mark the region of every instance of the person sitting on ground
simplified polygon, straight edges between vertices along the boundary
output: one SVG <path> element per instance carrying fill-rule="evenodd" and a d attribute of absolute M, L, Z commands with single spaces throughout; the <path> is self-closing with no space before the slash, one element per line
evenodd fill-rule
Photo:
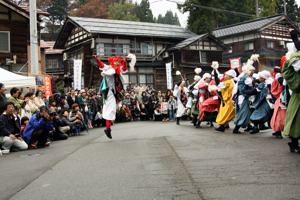
<path fill-rule="evenodd" d="M 45 102 L 43 98 L 43 92 L 40 90 L 38 90 L 35 95 L 34 102 L 35 104 L 38 108 L 42 106 L 45 106 Z"/>
<path fill-rule="evenodd" d="M 50 142 L 49 141 L 49 136 L 50 132 L 54 130 L 54 128 L 52 122 L 53 117 L 50 117 L 50 116 L 46 107 L 43 106 L 39 108 L 40 111 L 36 113 L 30 118 L 29 122 L 26 127 L 23 134 L 23 137 L 26 143 L 32 148 L 39 148 L 49 146 Z"/>
<path fill-rule="evenodd" d="M 163 116 L 161 112 L 160 106 L 157 106 L 155 110 L 154 111 L 154 121 L 162 121 L 163 120 Z"/>
<path fill-rule="evenodd" d="M 68 139 L 68 135 L 65 133 L 70 130 L 70 127 L 68 126 L 63 126 L 62 121 L 60 117 L 56 112 L 55 110 L 50 110 L 49 113 L 50 117 L 53 117 L 53 122 L 54 130 L 50 136 L 53 141 L 61 140 L 65 140 Z"/>
<path fill-rule="evenodd" d="M 25 117 L 26 115 L 29 119 L 32 115 L 33 114 L 38 111 L 38 107 L 37 106 L 34 102 L 34 94 L 31 92 L 27 93 L 24 97 L 25 107 L 24 106 L 25 113 Z"/>
<path fill-rule="evenodd" d="M 140 112 L 140 119 L 141 121 L 145 121 L 149 119 L 148 114 L 148 112 L 144 104 L 140 104 L 142 105 L 139 107 L 141 107 Z"/>
<path fill-rule="evenodd" d="M 76 126 L 79 125 L 79 132 L 80 130 L 81 120 L 79 119 L 74 120 L 76 121 L 70 122 L 68 116 L 69 118 L 69 112 L 66 110 L 65 109 L 62 113 L 60 120 L 61 122 L 59 129 L 60 132 L 67 134 L 76 133 Z"/>
<path fill-rule="evenodd" d="M 20 134 L 20 125 L 16 119 L 16 118 L 14 114 L 14 105 L 12 102 L 8 102 L 5 107 L 5 111 L 0 117 L 0 146 L 1 144 L 3 150 L 2 153 L 8 153 L 12 150 L 10 149 L 17 150 L 25 150 L 29 147 L 28 146 L 23 140 Z"/>
<path fill-rule="evenodd" d="M 6 103 L 7 103 L 7 99 L 5 93 L 6 89 L 3 83 L 0 83 L 0 115 L 4 112 Z"/>
<path fill-rule="evenodd" d="M 12 102 L 13 103 L 15 108 L 17 108 L 20 112 L 21 110 L 24 106 L 24 101 L 20 99 L 19 99 L 21 92 L 18 88 L 14 87 L 12 88 L 11 88 L 10 92 L 11 96 L 9 97 L 8 102 Z"/>
<path fill-rule="evenodd" d="M 29 122 L 29 118 L 25 116 L 21 118 L 21 129 L 20 133 L 22 138 L 23 138 L 23 134 L 26 127 Z"/>
<path fill-rule="evenodd" d="M 81 112 L 79 111 L 80 109 L 79 105 L 76 103 L 75 102 L 72 106 L 72 109 L 70 113 L 69 112 L 69 116 L 68 118 L 71 123 L 72 123 L 79 120 L 82 122 L 80 123 L 76 123 L 75 126 L 75 130 L 74 128 L 75 134 L 75 135 L 79 135 L 80 131 L 84 128 L 84 118 Z"/>

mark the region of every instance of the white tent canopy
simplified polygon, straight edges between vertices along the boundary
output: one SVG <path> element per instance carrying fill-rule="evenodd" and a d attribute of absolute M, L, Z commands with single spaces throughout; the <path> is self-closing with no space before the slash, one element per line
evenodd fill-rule
<path fill-rule="evenodd" d="M 2 83 L 4 84 L 6 88 L 19 87 L 34 87 L 36 86 L 36 82 L 35 77 L 24 76 L 13 73 L 2 68 L 0 68 L 0 83 Z"/>

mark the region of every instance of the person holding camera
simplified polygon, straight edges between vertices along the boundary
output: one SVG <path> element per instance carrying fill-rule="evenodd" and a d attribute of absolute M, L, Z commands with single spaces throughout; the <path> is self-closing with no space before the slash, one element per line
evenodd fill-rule
<path fill-rule="evenodd" d="M 74 123 L 73 130 L 73 132 L 76 134 L 74 135 L 79 135 L 81 130 L 84 128 L 84 118 L 81 112 L 79 111 L 80 109 L 79 105 L 76 103 L 75 102 L 72 106 L 72 109 L 70 113 L 69 114 L 69 118 L 68 118 L 71 123 Z"/>
<path fill-rule="evenodd" d="M 5 106 L 5 111 L 0 117 L 0 146 L 2 146 L 3 151 L 1 152 L 9 153 L 11 149 L 16 150 L 25 150 L 29 147 L 28 146 L 24 141 L 20 135 L 20 125 L 18 122 L 17 118 L 14 114 L 14 105 L 12 102 L 8 102 Z"/>
<path fill-rule="evenodd" d="M 52 132 L 54 129 L 52 122 L 53 120 L 53 116 L 50 116 L 46 107 L 44 106 L 43 106 L 39 109 L 40 111 L 36 113 L 30 118 L 29 122 L 24 131 L 23 136 L 24 139 L 27 144 L 32 148 L 38 148 L 42 147 L 49 146 L 50 142 L 48 141 L 50 132 Z"/>

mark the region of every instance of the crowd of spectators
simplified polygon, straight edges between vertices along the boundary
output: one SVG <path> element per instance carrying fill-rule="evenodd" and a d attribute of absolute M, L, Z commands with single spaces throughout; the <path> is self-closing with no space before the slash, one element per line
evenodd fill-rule
<path fill-rule="evenodd" d="M 87 131 L 90 129 L 105 126 L 105 121 L 102 117 L 102 107 L 104 99 L 98 91 L 86 88 L 81 90 L 76 90 L 72 89 L 64 94 L 57 93 L 46 99 L 42 91 L 30 92 L 24 94 L 20 89 L 14 87 L 9 90 L 9 98 L 7 98 L 5 85 L 0 82 L 0 154 L 9 152 L 44 147 L 49 146 L 52 141 L 59 140 L 64 140 L 71 136 L 79 135 L 83 131 Z M 143 121 L 151 120 L 154 121 L 173 121 L 175 117 L 176 107 L 176 101 L 171 91 L 164 92 L 155 90 L 148 86 L 133 86 L 128 88 L 124 92 L 123 100 L 118 102 L 116 122 Z"/>

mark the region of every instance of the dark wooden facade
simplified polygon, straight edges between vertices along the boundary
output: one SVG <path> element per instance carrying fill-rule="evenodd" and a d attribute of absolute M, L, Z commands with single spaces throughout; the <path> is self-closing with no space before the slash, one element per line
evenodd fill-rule
<path fill-rule="evenodd" d="M 278 16 L 266 18 L 260 20 L 252 21 L 248 23 L 246 22 L 243 24 L 233 25 L 228 28 L 224 28 L 224 30 L 229 29 L 236 30 L 243 25 L 249 25 L 262 22 L 264 20 L 269 20 L 264 25 L 256 29 L 248 31 L 239 30 L 238 33 L 234 33 L 225 36 L 217 37 L 232 49 L 224 53 L 223 59 L 225 63 L 229 63 L 229 58 L 234 58 L 241 57 L 242 62 L 246 62 L 249 57 L 253 54 L 259 54 L 260 56 L 259 60 L 260 60 L 259 70 L 265 69 L 270 69 L 275 66 L 279 65 L 281 57 L 286 54 L 286 44 L 292 41 L 288 30 L 292 28 L 298 30 L 298 27 L 287 18 L 286 16 L 282 15 L 283 16 Z"/>
<path fill-rule="evenodd" d="M 29 19 L 29 15 L 28 11 L 11 2 L 8 0 L 0 0 L 0 25 L 1 43 L 5 43 L 5 47 L 8 47 L 6 50 L 0 49 L 0 66 L 4 68 L 14 72 L 18 72 L 26 74 L 30 73 L 30 69 L 28 69 L 28 63 L 30 63 L 30 38 Z M 42 71 L 45 71 L 43 67 L 44 63 L 44 51 L 43 47 L 40 47 L 39 63 L 40 63 Z M 41 28 L 38 28 L 39 33 Z M 4 47 L 2 44 L 1 47 Z"/>

